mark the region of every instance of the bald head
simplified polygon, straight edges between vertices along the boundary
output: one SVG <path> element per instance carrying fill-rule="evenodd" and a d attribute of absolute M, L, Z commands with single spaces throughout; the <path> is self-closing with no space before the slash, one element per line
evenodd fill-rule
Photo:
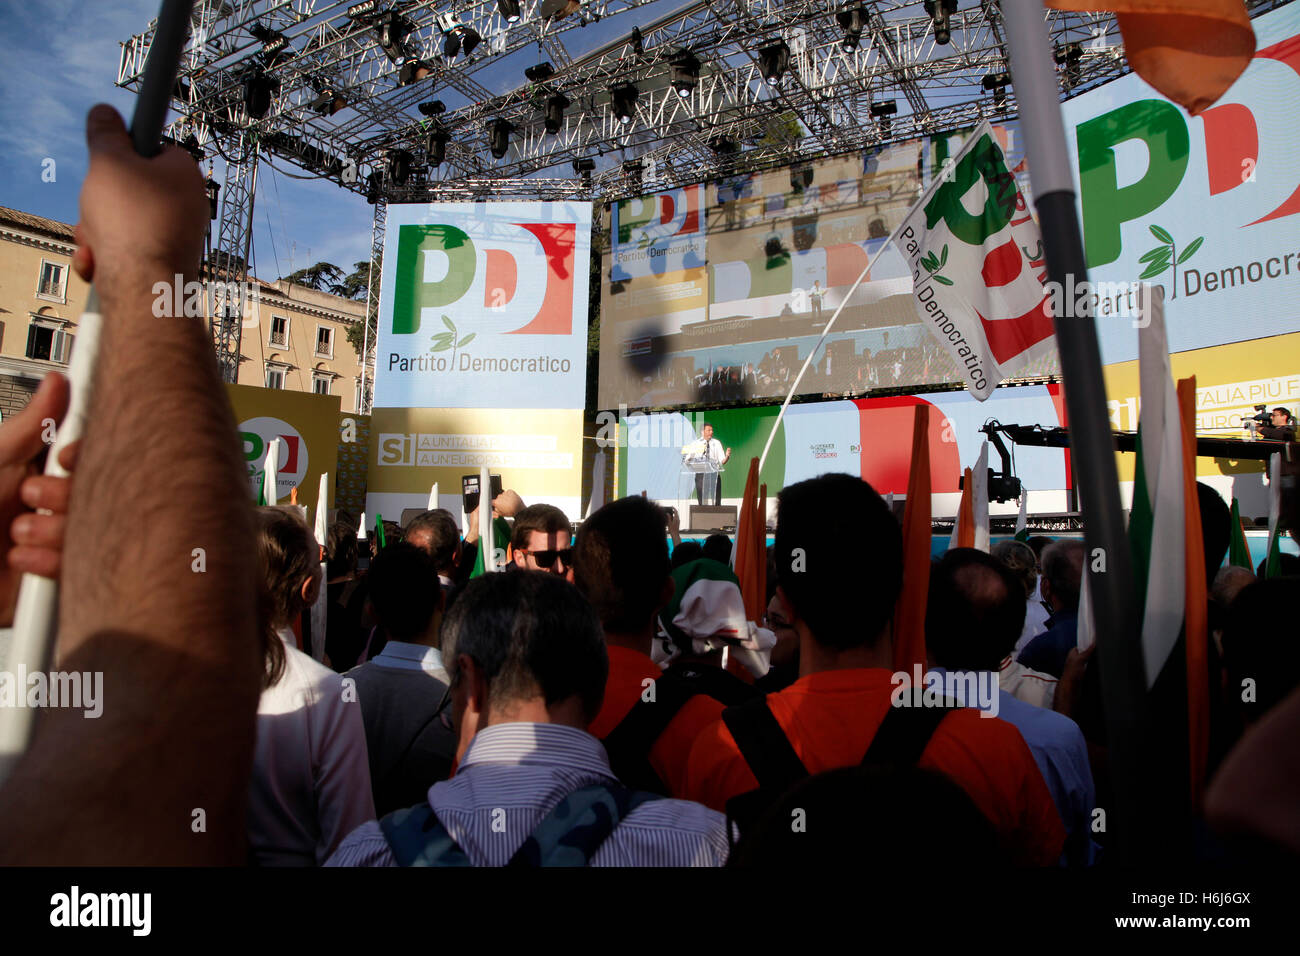
<path fill-rule="evenodd" d="M 1000 561 L 976 549 L 957 548 L 949 550 L 932 568 L 926 622 L 927 649 L 935 664 L 950 670 L 996 670 L 1005 656 L 1013 649 L 1024 625 L 1026 599 L 1023 588 L 1013 572 Z"/>
<path fill-rule="evenodd" d="M 1231 605 L 1240 592 L 1256 580 L 1255 574 L 1248 569 L 1233 565 L 1229 565 L 1219 569 L 1214 578 L 1210 596 L 1217 604 L 1226 609 Z"/>

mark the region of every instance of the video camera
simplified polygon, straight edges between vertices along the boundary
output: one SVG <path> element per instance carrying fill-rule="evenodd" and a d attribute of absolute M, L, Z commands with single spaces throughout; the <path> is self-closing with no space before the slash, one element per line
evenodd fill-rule
<path fill-rule="evenodd" d="M 1268 410 L 1266 405 L 1254 405 L 1256 414 L 1252 416 L 1241 416 L 1243 427 L 1247 427 L 1249 422 L 1255 422 L 1259 424 L 1271 424 L 1271 414 Z"/>

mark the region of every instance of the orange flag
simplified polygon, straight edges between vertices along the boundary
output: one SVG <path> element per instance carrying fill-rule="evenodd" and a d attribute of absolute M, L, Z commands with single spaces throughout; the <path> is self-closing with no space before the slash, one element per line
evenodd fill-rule
<path fill-rule="evenodd" d="M 1178 381 L 1177 389 L 1183 436 L 1184 509 L 1186 526 L 1185 541 L 1185 607 L 1184 628 L 1188 690 L 1188 725 L 1190 781 L 1192 805 L 1199 809 L 1204 789 L 1209 745 L 1209 717 L 1207 643 L 1207 585 L 1201 519 L 1196 485 L 1195 376 Z"/>
<path fill-rule="evenodd" d="M 1115 11 L 1130 66 L 1140 77 L 1166 97 L 1183 106 L 1194 116 L 1216 102 L 1245 70 L 1256 51 L 1256 39 L 1243 0 L 1046 0 L 1047 5 L 1058 10 L 1085 12 Z"/>
<path fill-rule="evenodd" d="M 734 572 L 739 582 L 747 620 L 761 622 L 765 607 L 766 554 L 764 547 L 764 523 L 758 512 L 759 504 L 759 459 L 755 456 L 751 461 L 739 513 L 736 536 Z M 730 655 L 727 669 L 751 683 L 754 678 Z"/>
<path fill-rule="evenodd" d="M 903 523 L 903 586 L 894 613 L 893 646 L 895 670 L 910 674 L 917 663 L 924 672 L 926 662 L 925 619 L 931 558 L 931 486 L 928 432 L 929 426 L 929 405 L 919 403 L 915 408 L 911 463 Z"/>
<path fill-rule="evenodd" d="M 955 547 L 966 548 L 973 548 L 975 544 L 975 526 L 972 495 L 973 475 L 972 468 L 964 468 L 964 477 L 958 513 L 955 526 L 956 538 Z"/>

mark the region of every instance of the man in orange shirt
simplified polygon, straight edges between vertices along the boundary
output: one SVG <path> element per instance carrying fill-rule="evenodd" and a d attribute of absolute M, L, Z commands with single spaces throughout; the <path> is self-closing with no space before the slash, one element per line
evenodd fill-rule
<path fill-rule="evenodd" d="M 777 596 L 800 641 L 800 678 L 788 688 L 766 697 L 766 710 L 790 745 L 750 752 L 748 761 L 728 726 L 734 712 L 702 731 L 691 751 L 683 788 L 674 794 L 722 810 L 730 799 L 757 789 L 774 761 L 788 769 L 796 759 L 809 774 L 860 764 L 890 709 L 895 689 L 890 620 L 902 586 L 902 540 L 900 527 L 881 497 L 864 480 L 844 474 L 828 474 L 787 487 L 779 496 L 775 549 L 779 583 Z M 916 766 L 940 770 L 960 785 L 995 827 L 1007 858 L 1018 865 L 1054 865 L 1060 859 L 1065 833 L 1047 787 L 1019 730 L 1005 722 L 963 707 L 944 716 L 924 746 Z"/>
<path fill-rule="evenodd" d="M 657 612 L 671 600 L 674 590 L 666 538 L 666 519 L 661 509 L 638 495 L 608 503 L 581 524 L 574 551 L 574 583 L 597 611 L 604 629 L 610 669 L 603 704 L 587 731 L 605 742 L 614 772 L 627 786 L 672 794 L 680 789 L 692 743 L 701 730 L 719 719 L 724 705 L 696 691 L 688 683 L 667 678 L 650 656 Z"/>

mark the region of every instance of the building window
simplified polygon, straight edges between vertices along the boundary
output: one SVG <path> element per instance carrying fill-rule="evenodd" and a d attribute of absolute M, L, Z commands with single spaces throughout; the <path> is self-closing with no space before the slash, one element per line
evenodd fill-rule
<path fill-rule="evenodd" d="M 333 358 L 333 328 L 328 326 L 317 326 L 317 332 L 315 353 L 316 357 Z"/>
<path fill-rule="evenodd" d="M 329 374 L 317 372 L 313 374 L 313 392 L 316 394 L 327 395 L 331 394 L 330 390 L 332 378 Z"/>
<path fill-rule="evenodd" d="M 269 345 L 287 348 L 289 345 L 289 317 L 272 315 L 271 323 Z"/>
<path fill-rule="evenodd" d="M 65 302 L 65 289 L 64 285 L 66 272 L 63 264 L 42 260 L 37 292 L 39 298 L 49 299 L 61 302 Z"/>
<path fill-rule="evenodd" d="M 33 321 L 30 326 L 26 349 L 26 357 L 32 359 L 57 362 L 66 364 L 70 359 L 74 336 L 64 331 L 64 329 L 51 323 Z"/>
<path fill-rule="evenodd" d="M 284 389 L 285 373 L 282 368 L 274 368 L 268 367 L 266 371 L 266 387 L 276 389 Z"/>

